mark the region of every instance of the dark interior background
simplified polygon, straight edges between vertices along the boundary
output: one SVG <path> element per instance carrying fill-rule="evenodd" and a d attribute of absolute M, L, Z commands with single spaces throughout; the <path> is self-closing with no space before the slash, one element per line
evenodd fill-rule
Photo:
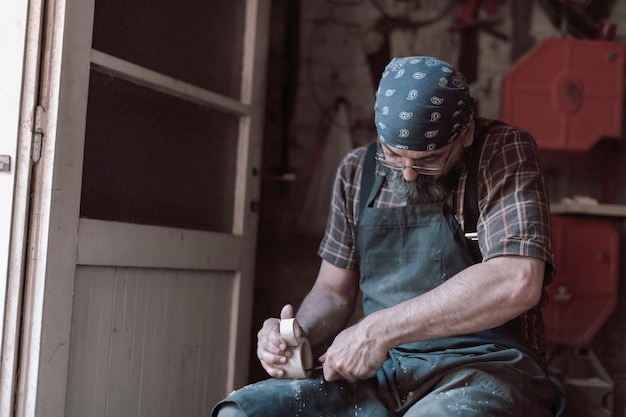
<path fill-rule="evenodd" d="M 549 37 L 589 40 L 601 38 L 620 43 L 626 43 L 626 2 L 622 0 L 604 1 L 513 0 L 476 2 L 478 7 L 472 10 L 470 1 L 352 0 L 273 0 L 263 155 L 263 174 L 260 229 L 258 239 L 252 341 L 265 318 L 277 316 L 285 302 L 297 306 L 314 281 L 320 261 L 315 252 L 324 231 L 319 225 L 325 219 L 330 191 L 327 184 L 345 147 L 361 146 L 375 138 L 373 119 L 374 90 L 384 66 L 393 55 L 434 55 L 457 65 L 472 84 L 472 92 L 477 100 L 477 114 L 498 119 L 501 110 L 502 80 L 527 54 Z M 551 202 L 582 196 L 603 204 L 626 205 L 626 146 L 623 135 L 617 138 L 600 138 L 593 148 L 583 152 L 566 150 L 543 150 L 544 167 Z M 602 217 L 611 222 L 619 237 L 619 272 L 618 305 L 582 353 L 593 352 L 614 383 L 610 389 L 584 388 L 590 397 L 580 415 L 625 415 L 626 348 L 626 294 L 623 288 L 626 257 L 623 242 L 626 229 L 622 216 Z M 255 381 L 266 377 L 255 356 L 255 346 L 250 347 L 250 380 Z M 588 365 L 575 365 L 573 372 L 581 372 L 585 378 L 593 374 Z M 593 246 L 594 242 L 586 240 L 579 244 Z"/>

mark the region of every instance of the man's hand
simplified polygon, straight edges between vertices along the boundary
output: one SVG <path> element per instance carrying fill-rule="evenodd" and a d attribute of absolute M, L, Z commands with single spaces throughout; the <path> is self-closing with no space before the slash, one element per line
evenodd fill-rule
<path fill-rule="evenodd" d="M 323 363 L 324 377 L 327 381 L 337 380 L 343 378 L 351 382 L 361 379 L 366 379 L 374 376 L 388 356 L 388 349 L 379 342 L 379 338 L 365 322 L 366 319 L 340 332 L 325 353 L 319 359 Z"/>
<path fill-rule="evenodd" d="M 286 363 L 292 354 L 287 344 L 280 336 L 280 320 L 294 318 L 294 311 L 292 305 L 288 304 L 282 308 L 280 315 L 280 319 L 272 318 L 265 320 L 263 326 L 257 335 L 257 355 L 263 367 L 270 376 L 278 378 L 283 377 L 284 371 L 279 367 Z"/>
<path fill-rule="evenodd" d="M 358 271 L 338 267 L 322 259 L 317 279 L 311 290 L 301 303 L 298 313 L 298 320 L 307 339 L 313 348 L 317 346 L 325 345 L 343 329 L 353 311 L 358 295 L 359 286 Z M 257 355 L 263 367 L 270 376 L 280 378 L 284 376 L 284 371 L 280 368 L 285 365 L 292 356 L 292 350 L 280 336 L 280 320 L 295 318 L 292 305 L 285 305 L 281 311 L 280 319 L 271 318 L 265 321 L 263 326 L 257 335 Z"/>

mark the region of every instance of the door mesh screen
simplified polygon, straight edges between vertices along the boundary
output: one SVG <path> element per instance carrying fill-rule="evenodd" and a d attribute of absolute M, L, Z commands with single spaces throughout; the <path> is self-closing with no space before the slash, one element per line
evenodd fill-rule
<path fill-rule="evenodd" d="M 81 217 L 113 221 L 196 229 L 230 233 L 233 223 L 234 182 L 237 156 L 238 117 L 230 115 L 160 93 L 120 79 L 91 70 L 87 112 L 81 205 Z"/>
<path fill-rule="evenodd" d="M 240 96 L 246 0 L 211 1 L 200 0 L 96 0 L 92 47 L 97 50 L 147 68 L 238 100 Z"/>

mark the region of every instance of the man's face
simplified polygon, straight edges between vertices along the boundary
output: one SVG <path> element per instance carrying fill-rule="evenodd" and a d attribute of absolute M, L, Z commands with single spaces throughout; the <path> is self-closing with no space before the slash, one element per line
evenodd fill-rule
<path fill-rule="evenodd" d="M 428 175 L 417 175 L 414 179 L 409 181 L 405 179 L 402 171 L 386 169 L 386 177 L 389 187 L 395 195 L 405 200 L 409 204 L 418 204 L 442 201 L 446 197 L 449 188 L 448 184 L 454 184 L 460 174 L 463 164 L 463 160 L 459 159 L 442 174 L 438 176 Z"/>
<path fill-rule="evenodd" d="M 399 170 L 386 168 L 386 178 L 389 186 L 394 194 L 411 204 L 417 204 L 441 201 L 445 198 L 450 187 L 456 183 L 465 162 L 464 154 L 473 141 L 474 128 L 472 123 L 469 129 L 452 144 L 437 151 L 426 152 L 399 150 L 382 145 L 384 158 L 389 161 L 404 164 L 404 168 Z M 440 173 L 436 175 L 428 175 L 420 174 L 418 169 L 411 168 L 414 166 L 437 168 L 442 168 Z"/>

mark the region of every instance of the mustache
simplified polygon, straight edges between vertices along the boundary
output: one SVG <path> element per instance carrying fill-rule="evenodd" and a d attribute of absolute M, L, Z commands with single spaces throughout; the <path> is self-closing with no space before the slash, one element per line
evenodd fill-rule
<path fill-rule="evenodd" d="M 448 188 L 444 182 L 440 178 L 431 176 L 419 175 L 414 181 L 406 181 L 401 171 L 397 171 L 387 170 L 386 177 L 390 190 L 397 196 L 403 199 L 410 204 L 420 204 L 438 202 L 443 201 L 446 197 L 448 193 Z"/>

